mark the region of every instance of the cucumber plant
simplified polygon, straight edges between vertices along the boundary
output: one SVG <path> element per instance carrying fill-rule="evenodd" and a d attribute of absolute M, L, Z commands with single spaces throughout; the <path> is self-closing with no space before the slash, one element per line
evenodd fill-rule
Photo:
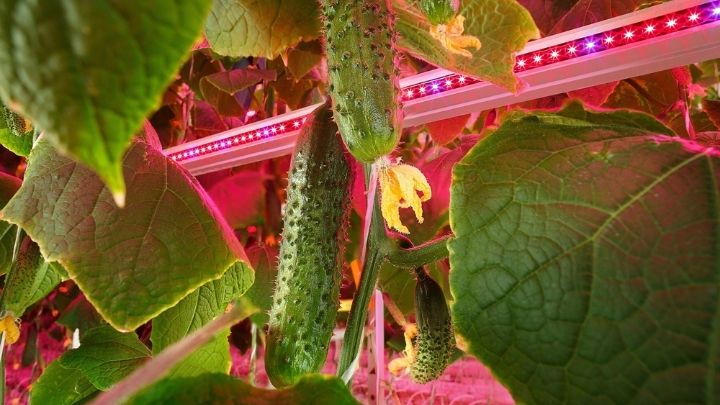
<path fill-rule="evenodd" d="M 0 145 L 0 230 L 1 342 L 6 382 L 1 393 L 10 402 L 25 403 L 32 374 L 31 403 L 156 403 L 175 399 L 201 403 L 356 403 L 347 388 L 359 363 L 374 291 L 381 288 L 389 311 L 387 348 L 395 349 L 399 333 L 406 335 L 406 356 L 391 356 L 413 382 L 452 381 L 454 353 L 479 358 L 520 403 L 719 403 L 717 369 L 720 278 L 718 110 L 717 103 L 718 61 L 705 62 L 441 122 L 425 123 L 435 113 L 416 115 L 419 104 L 446 113 L 458 87 L 485 80 L 513 92 L 522 88 L 514 73 L 516 57 L 539 32 L 558 32 L 646 7 L 648 3 L 608 0 L 588 15 L 584 2 L 545 2 L 513 0 L 194 0 L 151 2 L 139 0 L 0 0 Z M 714 1 L 698 2 L 688 14 L 667 14 L 666 6 L 642 12 L 659 16 L 654 35 L 671 41 L 678 31 L 695 34 L 713 23 Z M 251 352 L 247 383 L 229 375 L 233 360 L 231 346 Z M 273 158 L 194 178 L 194 174 L 223 165 L 236 153 Z M 312 375 L 324 369 L 333 340 L 337 343 L 337 377 Z M 563 41 L 539 56 L 544 62 L 555 49 L 562 64 L 578 41 Z M 421 75 L 438 66 L 459 75 L 426 81 Z M 608 36 L 609 42 L 578 63 L 627 43 Z M 300 132 L 292 160 L 277 156 L 291 141 Z M 272 388 L 259 377 L 254 367 L 262 356 Z M 454 395 L 435 389 L 436 402 L 452 403 Z M 303 108 L 322 103 L 302 126 Z M 176 147 L 184 151 L 180 158 L 162 151 Z M 45 365 L 49 346 L 57 360 Z M 401 92 L 400 78 L 414 85 Z"/>

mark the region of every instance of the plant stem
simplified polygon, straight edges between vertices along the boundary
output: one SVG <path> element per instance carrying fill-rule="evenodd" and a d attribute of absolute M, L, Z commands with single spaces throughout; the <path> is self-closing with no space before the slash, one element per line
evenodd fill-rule
<path fill-rule="evenodd" d="M 378 275 L 387 253 L 387 237 L 385 231 L 384 223 L 377 200 L 376 196 L 373 190 L 377 182 L 372 175 L 372 169 L 370 165 L 365 165 L 365 172 L 368 194 L 369 225 L 366 237 L 364 263 L 360 284 L 353 300 L 345 332 L 337 374 L 347 383 L 352 377 L 353 371 L 352 366 L 358 356 L 364 330 L 364 326 L 367 319 L 367 310 L 372 292 L 374 291 Z"/>
<path fill-rule="evenodd" d="M 90 405 L 111 404 L 117 404 L 122 403 L 141 390 L 159 380 L 173 367 L 200 347 L 206 344 L 219 333 L 243 318 L 247 313 L 237 304 L 228 312 L 212 321 L 196 331 L 170 346 L 110 389 L 96 397 Z"/>
<path fill-rule="evenodd" d="M 451 236 L 447 235 L 408 249 L 396 248 L 391 251 L 387 257 L 388 261 L 396 267 L 405 268 L 416 268 L 421 267 L 427 264 L 432 263 L 447 257 L 449 253 L 447 247 L 447 242 Z"/>

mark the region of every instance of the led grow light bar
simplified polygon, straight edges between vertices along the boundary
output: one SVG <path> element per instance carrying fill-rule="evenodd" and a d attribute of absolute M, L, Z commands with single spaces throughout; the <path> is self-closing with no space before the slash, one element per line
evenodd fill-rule
<path fill-rule="evenodd" d="M 534 99 L 701 61 L 720 57 L 720 1 L 677 0 L 532 42 L 516 57 L 515 73 L 527 85 L 520 93 L 514 94 L 493 84 L 440 69 L 406 78 L 401 81 L 405 126 L 411 126 Z M 308 107 L 171 148 L 165 152 L 196 175 L 291 153 L 300 126 L 304 118 L 318 106 L 314 105 Z"/>

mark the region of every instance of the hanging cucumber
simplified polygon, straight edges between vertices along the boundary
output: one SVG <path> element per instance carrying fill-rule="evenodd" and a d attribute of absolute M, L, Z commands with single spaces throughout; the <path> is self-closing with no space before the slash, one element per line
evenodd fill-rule
<path fill-rule="evenodd" d="M 317 109 L 303 126 L 297 142 L 290 171 L 285 210 L 283 236 L 279 253 L 277 282 L 270 315 L 265 366 L 271 382 L 277 387 L 292 385 L 303 375 L 319 371 L 325 361 L 339 303 L 339 293 L 352 181 L 351 166 L 334 122 L 329 103 Z"/>
<path fill-rule="evenodd" d="M 414 382 L 423 384 L 436 379 L 442 374 L 449 363 L 456 344 L 451 319 L 445 298 L 441 287 L 421 268 L 416 270 L 418 280 L 415 291 L 415 306 L 416 312 L 417 334 L 414 340 L 414 360 L 410 366 L 410 376 Z"/>
<path fill-rule="evenodd" d="M 19 329 L 12 327 L 12 323 L 17 322 L 28 307 L 44 297 L 61 282 L 63 277 L 57 269 L 43 259 L 38 246 L 29 237 L 25 236 L 20 244 L 16 259 L 13 263 L 10 270 L 6 276 L 4 286 L 0 300 L 0 318 L 3 322 L 0 326 L 7 334 L 7 344 L 13 344 L 19 336 Z"/>
<path fill-rule="evenodd" d="M 419 7 L 428 19 L 431 24 L 435 25 L 448 23 L 452 19 L 455 14 L 455 10 L 454 10 L 450 0 L 419 0 Z"/>
<path fill-rule="evenodd" d="M 402 115 L 398 77 L 393 47 L 394 41 L 394 17 L 389 10 L 387 0 L 322 0 L 326 34 L 326 49 L 330 80 L 329 92 L 333 101 L 336 121 L 345 144 L 354 157 L 363 162 L 370 163 L 392 151 L 399 141 Z"/>

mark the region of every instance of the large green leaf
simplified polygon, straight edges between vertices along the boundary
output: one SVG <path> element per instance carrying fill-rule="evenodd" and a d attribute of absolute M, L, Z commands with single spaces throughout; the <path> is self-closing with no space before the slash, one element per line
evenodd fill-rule
<path fill-rule="evenodd" d="M 557 113 L 513 115 L 496 131 L 478 144 L 455 169 L 452 191 L 451 225 L 456 237 L 450 242 L 451 288 L 456 300 L 453 309 L 456 326 L 469 344 L 470 351 L 490 367 L 520 403 L 718 403 L 720 382 L 720 305 L 720 153 L 680 138 L 657 134 L 669 131 L 648 115 L 621 111 L 601 113 L 586 112 L 576 103 Z"/>
<path fill-rule="evenodd" d="M 15 226 L 5 221 L 0 221 L 0 275 L 6 273 L 9 269 L 12 263 L 13 249 L 17 231 Z M 0 172 L 0 209 L 2 209 L 13 196 L 21 186 L 21 180 L 14 176 Z"/>
<path fill-rule="evenodd" d="M 253 283 L 254 277 L 253 270 L 246 264 L 242 262 L 236 262 L 220 279 L 208 282 L 190 294 L 173 307 L 164 312 L 154 319 L 151 339 L 153 343 L 153 353 L 158 354 L 173 343 L 177 342 L 190 333 L 200 328 L 224 312 L 229 303 L 234 299 L 244 294 Z M 225 373 L 229 372 L 231 363 L 228 340 L 229 330 L 225 333 L 221 333 L 207 345 L 194 352 L 174 368 L 169 375 L 176 377 L 189 377 L 209 372 L 218 372 Z"/>
<path fill-rule="evenodd" d="M 144 118 L 159 102 L 166 85 L 171 81 L 191 46 L 198 37 L 212 0 L 162 0 L 154 1 L 132 0 L 55 0 L 35 1 L 1 0 L 0 5 L 0 94 L 34 123 L 59 148 L 97 172 L 121 202 L 124 195 L 122 164 L 123 155 L 133 135 L 141 126 Z"/>
<path fill-rule="evenodd" d="M 70 405 L 87 401 L 93 395 L 99 391 L 85 376 L 82 371 L 63 367 L 59 361 L 54 361 L 45 369 L 39 379 L 32 384 L 29 401 L 31 405 L 44 405 L 48 404 L 59 405 Z"/>
<path fill-rule="evenodd" d="M 147 404 L 170 403 L 177 405 L 189 404 L 242 404 L 265 405 L 287 404 L 300 405 L 349 405 L 358 403 L 340 379 L 316 375 L 307 376 L 300 380 L 295 386 L 280 390 L 267 390 L 254 387 L 244 382 L 229 376 L 221 374 L 205 374 L 192 378 L 165 379 L 148 388 L 132 399 L 127 403 L 136 405 Z"/>
<path fill-rule="evenodd" d="M 397 15 L 396 28 L 400 35 L 397 42 L 398 47 L 437 66 L 498 84 L 512 90 L 517 90 L 518 86 L 513 72 L 514 64 L 514 53 L 522 50 L 529 40 L 538 38 L 539 32 L 527 10 L 513 0 L 462 0 L 458 13 L 465 17 L 465 34 L 477 37 L 483 43 L 480 50 L 468 49 L 473 54 L 472 58 L 448 52 L 429 32 L 431 25 L 421 11 L 409 5 L 402 0 L 394 0 L 394 8 Z"/>
<path fill-rule="evenodd" d="M 94 173 L 69 159 L 58 154 L 46 140 L 41 140 L 33 149 L 23 185 L 1 213 L 4 219 L 22 226 L 38 244 L 46 260 L 60 262 L 103 317 L 117 329 L 131 330 L 174 305 L 189 293 L 209 281 L 220 277 L 230 265 L 239 259 L 246 260 L 240 245 L 195 179 L 159 151 L 138 140 L 130 148 L 124 161 L 124 172 L 128 187 L 126 208 L 116 208 L 109 191 Z"/>
<path fill-rule="evenodd" d="M 320 33 L 319 5 L 315 1 L 299 0 L 215 0 L 210 14 L 205 25 L 205 34 L 214 51 L 224 56 L 243 57 L 253 56 L 274 59 L 286 49 L 304 40 L 310 40 L 318 37 Z"/>
<path fill-rule="evenodd" d="M 101 390 L 106 390 L 116 383 L 121 380 L 150 359 L 150 350 L 140 341 L 135 333 L 121 333 L 109 326 L 101 326 L 87 332 L 82 339 L 80 347 L 64 353 L 58 360 L 61 365 L 66 368 L 80 370 L 89 381 L 97 388 Z"/>

